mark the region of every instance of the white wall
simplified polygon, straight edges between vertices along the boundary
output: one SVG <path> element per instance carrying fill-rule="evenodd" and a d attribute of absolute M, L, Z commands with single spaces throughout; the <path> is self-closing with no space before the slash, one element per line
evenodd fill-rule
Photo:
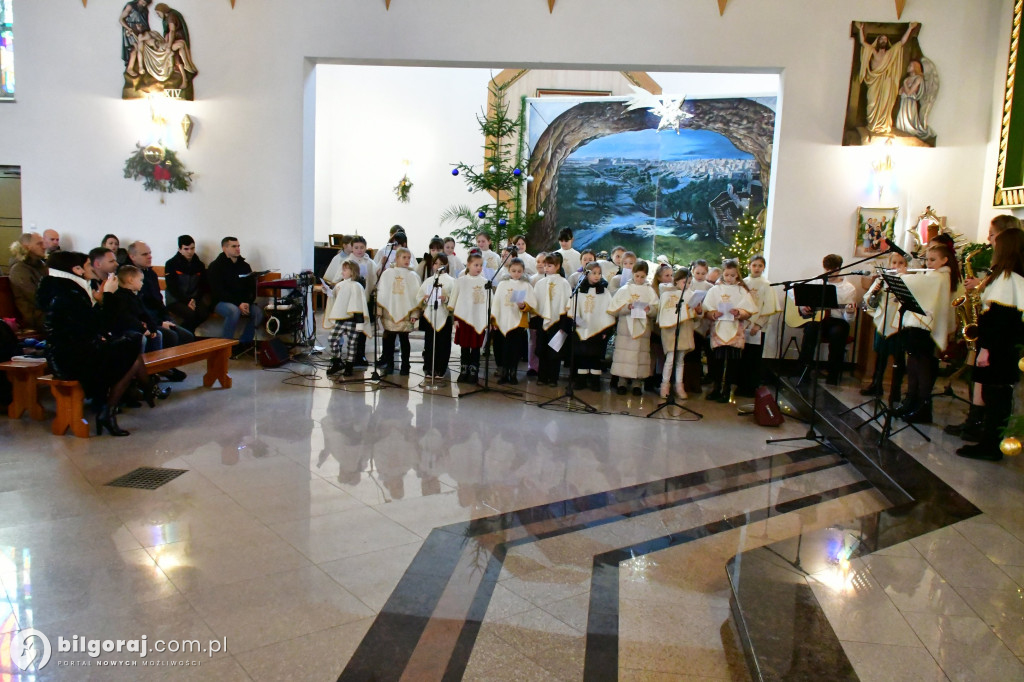
<path fill-rule="evenodd" d="M 405 227 L 414 255 L 424 253 L 433 234 L 448 235 L 453 225 L 439 226 L 439 215 L 454 204 L 466 204 L 474 208 L 492 200 L 487 193 L 470 193 L 462 178 L 451 176 L 452 163 L 480 164 L 482 157 L 482 138 L 475 118 L 486 108 L 489 70 L 479 69 L 321 65 L 316 68 L 317 93 L 315 239 L 324 242 L 331 233 L 362 234 L 374 249 L 386 243 L 390 226 L 397 223 Z M 392 190 L 406 171 L 413 183 L 408 204 L 399 202 Z"/>
<path fill-rule="evenodd" d="M 175 5 L 189 21 L 199 75 L 196 86 L 199 101 L 186 106 L 198 122 L 192 148 L 181 156 L 198 173 L 194 193 L 170 195 L 167 204 L 121 177 L 121 166 L 137 141 L 145 106 L 120 100 L 121 72 L 117 18 L 122 2 L 98 0 L 86 7 L 63 0 L 20 1 L 16 24 L 18 103 L 0 105 L 0 164 L 22 165 L 24 222 L 65 230 L 79 246 L 89 246 L 107 231 L 150 240 L 158 256 L 170 255 L 179 232 L 193 232 L 208 258 L 224 233 L 237 233 L 249 258 L 259 265 L 292 269 L 310 262 L 314 227 L 314 144 L 305 127 L 314 121 L 310 58 L 349 63 L 399 64 L 663 71 L 681 70 L 782 72 L 782 88 L 769 261 L 773 278 L 811 273 L 825 251 L 852 252 L 855 207 L 873 204 L 867 171 L 873 150 L 840 147 L 852 48 L 850 20 L 896 20 L 892 0 L 850 2 L 733 1 L 722 18 L 711 0 L 559 0 L 552 16 L 542 0 L 522 0 L 511 13 L 505 0 L 395 0 L 389 13 L 381 1 L 353 0 L 240 0 L 233 11 L 228 1 L 179 0 Z M 922 49 L 938 66 L 944 85 L 932 116 L 941 146 L 933 150 L 897 150 L 897 202 L 906 218 L 930 203 L 962 230 L 976 230 L 992 197 L 987 177 L 1001 88 L 996 77 L 1005 60 L 1011 0 L 909 2 L 902 20 L 923 22 Z"/>

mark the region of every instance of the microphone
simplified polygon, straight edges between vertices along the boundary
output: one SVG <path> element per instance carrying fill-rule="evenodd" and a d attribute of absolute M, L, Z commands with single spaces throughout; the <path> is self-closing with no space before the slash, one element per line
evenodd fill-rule
<path fill-rule="evenodd" d="M 851 276 L 855 275 L 866 276 L 874 274 L 868 270 L 858 270 L 856 271 L 852 271 L 845 274 L 844 276 Z"/>
<path fill-rule="evenodd" d="M 571 294 L 571 297 L 576 295 L 579 291 L 583 284 L 587 280 L 586 276 L 582 276 L 578 281 L 574 289 Z"/>
<path fill-rule="evenodd" d="M 505 247 L 505 251 L 506 251 L 510 252 L 514 257 L 518 254 L 518 248 L 513 244 L 511 244 Z"/>
<path fill-rule="evenodd" d="M 883 239 L 883 242 L 886 247 L 887 251 L 895 253 L 901 256 L 905 259 L 909 260 L 910 257 L 907 252 L 900 247 L 895 243 L 890 241 L 887 239 Z"/>
<path fill-rule="evenodd" d="M 440 274 L 446 271 L 448 266 L 441 266 L 441 267 L 437 269 L 436 274 Z"/>

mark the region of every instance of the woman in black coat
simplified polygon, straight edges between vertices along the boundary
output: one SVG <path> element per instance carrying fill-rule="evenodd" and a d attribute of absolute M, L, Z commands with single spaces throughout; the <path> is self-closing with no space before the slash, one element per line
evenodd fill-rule
<path fill-rule="evenodd" d="M 78 380 L 98 411 L 96 421 L 98 435 L 105 428 L 114 436 L 125 436 L 130 434 L 118 426 L 114 410 L 131 381 L 135 379 L 143 386 L 148 405 L 154 406 L 155 386 L 148 378 L 140 354 L 140 343 L 127 339 L 108 339 L 104 332 L 104 320 L 90 293 L 91 265 L 86 255 L 75 252 L 56 252 L 48 258 L 49 275 L 43 278 L 38 289 L 36 300 L 38 308 L 44 312 L 44 325 L 47 335 L 47 357 L 55 377 L 65 380 Z"/>

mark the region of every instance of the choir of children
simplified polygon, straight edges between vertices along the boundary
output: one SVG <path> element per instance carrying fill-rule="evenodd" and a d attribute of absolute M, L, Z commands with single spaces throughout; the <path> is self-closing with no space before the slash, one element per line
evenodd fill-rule
<path fill-rule="evenodd" d="M 728 400 L 730 386 L 737 382 L 739 356 L 747 343 L 756 347 L 746 368 L 758 374 L 762 328 L 779 308 L 763 274 L 765 262 L 760 255 L 751 261 L 751 277 L 741 282 L 736 262 L 726 262 L 719 286 L 709 284 L 707 262 L 697 260 L 690 270 L 663 263 L 651 274 L 648 263 L 620 246 L 598 259 L 593 250 L 574 251 L 571 229 L 558 234 L 562 249 L 539 255 L 495 253 L 487 234 L 478 234 L 462 273 L 454 252 L 454 239 L 434 236 L 422 260 L 415 265 L 403 231 L 395 229 L 385 249 L 393 255 L 369 258 L 364 237 L 346 238 L 346 250 L 331 266 L 325 279 L 333 288 L 324 324 L 330 327 L 331 365 L 327 374 L 351 376 L 367 336 L 372 336 L 371 308 L 383 327 L 382 351 L 378 362 L 384 376 L 392 371 L 396 340 L 401 350 L 400 375 L 410 374 L 410 332 L 418 327 L 424 334 L 423 369 L 429 379 L 446 375 L 452 343 L 461 348 L 458 382 L 475 384 L 479 380 L 481 349 L 492 331 L 499 384 L 517 384 L 520 360 L 528 359 L 527 376 L 537 376 L 539 385 L 558 386 L 562 364 L 572 357 L 573 376 L 567 377 L 579 389 L 600 390 L 610 340 L 616 340 L 611 357 L 612 388 L 619 394 L 642 395 L 645 385 L 665 396 L 674 391 L 680 400 L 700 391 L 702 344 L 709 343 L 716 351 L 709 359 L 709 373 L 716 383 L 708 398 Z M 525 250 L 525 237 L 517 234 L 512 244 Z"/>

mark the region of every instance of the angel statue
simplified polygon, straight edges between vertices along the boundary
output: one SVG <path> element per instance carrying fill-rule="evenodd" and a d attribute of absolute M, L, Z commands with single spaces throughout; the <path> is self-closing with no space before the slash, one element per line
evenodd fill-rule
<path fill-rule="evenodd" d="M 895 125 L 897 130 L 922 139 L 934 137 L 936 133 L 928 126 L 928 117 L 937 95 L 939 87 L 939 78 L 934 64 L 927 57 L 920 60 L 913 59 L 909 62 L 906 75 L 899 92 L 899 108 Z"/>

